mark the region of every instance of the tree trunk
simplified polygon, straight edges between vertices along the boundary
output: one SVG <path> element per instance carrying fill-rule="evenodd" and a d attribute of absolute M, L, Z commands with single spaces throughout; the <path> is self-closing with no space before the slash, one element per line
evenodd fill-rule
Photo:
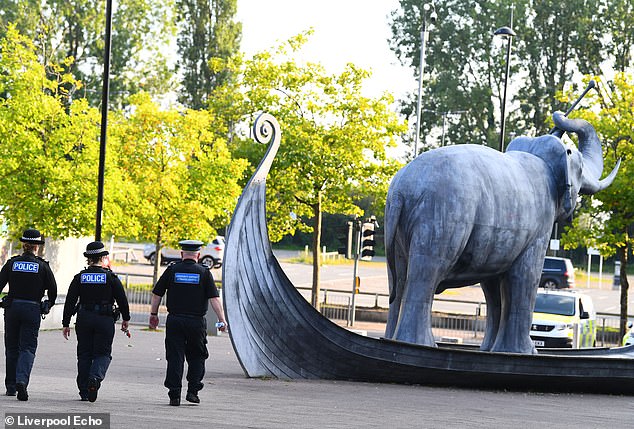
<path fill-rule="evenodd" d="M 161 243 L 162 239 L 162 230 L 161 226 L 158 226 L 156 235 L 155 248 L 155 260 L 153 270 L 153 285 L 155 285 L 158 279 L 159 275 L 159 270 L 161 263 L 161 253 L 162 247 Z"/>
<path fill-rule="evenodd" d="M 628 253 L 628 248 L 627 245 L 623 247 L 619 247 L 617 254 L 621 262 L 620 269 L 620 320 L 619 338 L 622 338 L 625 334 L 627 329 L 628 311 L 628 293 L 629 285 L 627 277 Z"/>
<path fill-rule="evenodd" d="M 321 230 L 322 216 L 321 205 L 322 195 L 320 191 L 318 194 L 317 203 L 313 206 L 314 218 L 314 225 L 312 249 L 313 257 L 313 278 L 311 298 L 311 303 L 318 311 L 320 305 L 319 301 L 320 291 L 320 262 Z"/>

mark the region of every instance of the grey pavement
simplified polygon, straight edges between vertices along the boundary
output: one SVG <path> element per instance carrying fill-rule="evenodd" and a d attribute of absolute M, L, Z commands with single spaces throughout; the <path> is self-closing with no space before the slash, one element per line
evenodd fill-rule
<path fill-rule="evenodd" d="M 150 332 L 135 328 L 130 339 L 118 331 L 114 343 L 112 364 L 95 403 L 80 402 L 75 385 L 76 367 L 75 338 L 65 342 L 60 331 L 42 331 L 36 360 L 29 389 L 29 402 L 18 402 L 15 397 L 0 396 L 0 409 L 4 413 L 28 412 L 95 413 L 110 413 L 112 428 L 379 428 L 550 428 L 631 428 L 634 411 L 631 397 L 606 395 L 515 392 L 409 385 L 362 383 L 339 381 L 296 381 L 246 378 L 235 356 L 228 336 L 208 337 L 210 356 L 204 381 L 206 387 L 200 392 L 201 404 L 195 405 L 185 402 L 179 407 L 169 407 L 166 389 L 162 385 L 165 367 L 162 332 Z M 0 364 L 0 373 L 4 373 L 4 359 Z"/>

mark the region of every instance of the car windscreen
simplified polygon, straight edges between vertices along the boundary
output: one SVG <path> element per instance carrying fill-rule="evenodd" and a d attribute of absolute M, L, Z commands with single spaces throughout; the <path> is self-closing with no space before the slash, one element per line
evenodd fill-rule
<path fill-rule="evenodd" d="M 550 294 L 537 294 L 536 298 L 534 311 L 541 313 L 554 314 L 567 316 L 571 316 L 575 314 L 575 298 L 576 297 Z"/>

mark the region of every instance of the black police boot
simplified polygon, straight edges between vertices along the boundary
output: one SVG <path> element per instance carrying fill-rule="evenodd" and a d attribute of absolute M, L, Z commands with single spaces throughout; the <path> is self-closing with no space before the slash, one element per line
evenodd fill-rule
<path fill-rule="evenodd" d="M 16 383 L 17 397 L 18 400 L 23 401 L 28 401 L 28 395 L 26 387 L 27 386 L 23 383 Z"/>
<path fill-rule="evenodd" d="M 186 401 L 197 404 L 200 403 L 200 400 L 196 392 L 194 392 L 188 391 L 186 395 Z"/>
<path fill-rule="evenodd" d="M 97 398 L 98 391 L 100 387 L 100 381 L 94 378 L 90 378 L 88 381 L 88 393 L 87 397 L 88 401 L 93 402 L 95 402 Z"/>
<path fill-rule="evenodd" d="M 169 404 L 172 406 L 179 406 L 181 401 L 180 395 L 180 391 L 169 391 L 168 393 L 170 400 Z"/>
<path fill-rule="evenodd" d="M 6 396 L 16 396 L 16 391 L 15 387 L 7 387 L 6 392 Z"/>

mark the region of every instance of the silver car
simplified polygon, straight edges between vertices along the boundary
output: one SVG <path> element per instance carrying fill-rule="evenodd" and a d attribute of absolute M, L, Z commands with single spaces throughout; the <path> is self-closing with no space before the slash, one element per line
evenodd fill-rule
<path fill-rule="evenodd" d="M 199 262 L 210 268 L 219 268 L 222 266 L 225 243 L 224 236 L 218 236 L 200 250 L 200 258 Z M 173 261 L 177 261 L 181 259 L 181 250 L 168 247 L 163 247 L 161 250 L 161 263 L 166 264 Z M 156 246 L 153 244 L 147 244 L 144 248 L 144 257 L 148 260 L 150 264 L 154 265 L 156 256 Z"/>

